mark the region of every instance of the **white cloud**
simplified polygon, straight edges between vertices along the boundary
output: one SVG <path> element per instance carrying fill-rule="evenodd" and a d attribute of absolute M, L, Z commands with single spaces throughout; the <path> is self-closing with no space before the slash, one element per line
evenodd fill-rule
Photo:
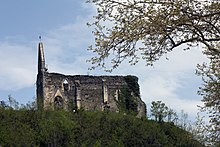
<path fill-rule="evenodd" d="M 129 74 L 133 74 L 139 77 L 139 81 L 141 88 L 142 99 L 150 106 L 151 101 L 161 100 L 174 109 L 178 111 L 183 109 L 195 116 L 197 109 L 196 105 L 200 103 L 199 99 L 194 97 L 192 89 L 183 86 L 188 86 L 192 83 L 197 83 L 198 80 L 194 74 L 195 70 L 196 64 L 204 61 L 206 59 L 202 56 L 200 47 L 185 52 L 180 49 L 177 49 L 168 54 L 169 60 L 162 59 L 155 63 L 154 67 L 146 67 L 144 62 L 141 62 L 135 66 L 129 66 L 128 64 L 124 63 L 116 70 L 111 74 L 120 74 L 124 75 Z M 87 69 L 88 65 L 85 61 L 91 56 L 89 52 L 87 52 L 87 46 L 93 42 L 93 37 L 91 34 L 91 30 L 86 26 L 86 22 L 92 17 L 88 16 L 84 18 L 78 17 L 74 24 L 68 24 L 47 32 L 45 36 L 42 36 L 44 42 L 46 62 L 49 66 L 49 71 L 58 72 L 68 74 L 87 74 Z M 6 43 L 0 43 L 0 60 L 1 58 L 0 66 L 1 70 L 0 75 L 0 90 L 16 90 L 34 85 L 36 79 L 37 55 L 37 41 L 30 41 L 30 45 L 25 45 Z M 90 72 L 100 76 L 100 73 L 109 74 L 99 70 L 91 71 Z M 189 97 L 183 97 L 184 93 L 191 93 Z M 197 88 L 195 84 L 193 91 Z M 183 89 L 187 91 L 179 92 Z"/>
<path fill-rule="evenodd" d="M 201 105 L 201 101 L 197 98 L 193 96 L 195 95 L 191 90 L 193 89 L 190 89 L 186 88 L 187 91 L 177 92 L 177 90 L 182 88 L 182 81 L 176 77 L 162 76 L 154 75 L 156 76 L 149 77 L 145 79 L 146 80 L 140 82 L 142 95 L 146 103 L 147 101 L 148 106 L 148 110 L 149 112 L 151 102 L 154 101 L 161 101 L 165 102 L 165 104 L 176 111 L 180 111 L 182 109 L 189 113 L 191 117 L 196 115 L 197 109 L 197 105 Z M 185 97 L 184 98 L 183 93 L 191 93 L 191 97 Z M 196 88 L 198 87 L 193 87 Z"/>
<path fill-rule="evenodd" d="M 47 35 L 45 36 L 43 40 L 45 40 L 45 48 L 46 60 L 49 65 L 49 70 L 55 72 L 62 72 L 67 74 L 74 73 L 81 73 L 81 74 L 87 70 L 88 66 L 86 62 L 90 55 L 87 51 L 87 49 L 89 45 L 94 40 L 90 39 L 92 38 L 92 34 L 90 28 L 89 28 L 85 25 L 89 18 L 87 17 L 84 18 L 78 17 L 76 22 L 73 24 L 68 24 L 54 30 L 49 31 Z"/>
<path fill-rule="evenodd" d="M 49 65 L 49 70 L 55 72 L 60 72 L 68 74 L 80 74 L 85 73 L 87 69 L 86 60 L 88 55 L 87 51 L 87 47 L 91 38 L 91 33 L 86 25 L 87 18 L 82 18 L 78 17 L 77 21 L 73 24 L 69 24 L 50 31 L 44 36 L 41 37 L 44 43 L 46 63 Z M 38 41 L 28 40 L 31 42 L 22 42 L 23 44 L 13 41 L 18 40 L 24 40 L 24 37 L 18 35 L 16 40 L 16 36 L 14 37 L 6 37 L 6 42 L 0 42 L 0 60 L 1 58 L 0 66 L 1 70 L 0 75 L 0 90 L 17 90 L 28 87 L 33 86 L 36 80 L 37 70 L 36 72 L 37 64 L 37 47 Z"/>
<path fill-rule="evenodd" d="M 180 48 L 178 48 L 167 55 L 170 60 L 166 60 L 164 56 L 158 61 L 154 65 L 154 67 L 146 67 L 144 61 L 142 61 L 135 66 L 131 66 L 125 63 L 121 63 L 123 64 L 113 73 L 118 74 L 133 74 L 139 77 L 139 82 L 141 90 L 141 94 L 142 98 L 148 106 L 148 112 L 152 101 L 156 101 L 161 100 L 170 107 L 175 110 L 180 112 L 181 109 L 188 113 L 190 118 L 194 118 L 198 110 L 197 105 L 201 105 L 201 101 L 199 96 L 197 94 L 198 87 L 201 82 L 201 78 L 195 75 L 196 64 L 202 63 L 206 61 L 206 56 L 202 55 L 202 51 L 201 47 L 197 47 L 192 49 L 188 51 L 184 51 Z"/>
<path fill-rule="evenodd" d="M 34 56 L 34 53 L 36 53 L 34 49 L 28 46 L 22 45 L 12 45 L 8 43 L 0 43 L 0 60 L 1 58 L 0 66 L 1 70 L 0 75 L 0 89 L 7 90 L 12 89 L 16 90 L 22 88 L 34 85 L 35 76 L 36 72 L 36 56 Z"/>
<path fill-rule="evenodd" d="M 180 49 L 178 49 L 169 54 L 169 60 L 165 60 L 163 59 L 155 64 L 154 68 L 144 72 L 140 72 L 141 79 L 140 83 L 142 91 L 141 89 L 143 98 L 148 105 L 148 111 L 150 106 L 151 101 L 163 100 L 168 106 L 177 111 L 184 110 L 188 113 L 191 118 L 195 117 L 198 110 L 197 105 L 201 105 L 200 97 L 195 94 L 198 89 L 199 83 L 201 83 L 201 79 L 196 76 L 195 73 L 196 65 L 199 63 L 205 62 L 206 58 L 202 54 L 201 48 L 196 48 L 185 52 Z"/>

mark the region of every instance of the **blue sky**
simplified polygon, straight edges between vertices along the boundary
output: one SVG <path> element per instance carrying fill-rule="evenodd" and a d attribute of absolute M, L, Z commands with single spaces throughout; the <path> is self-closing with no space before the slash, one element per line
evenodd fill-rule
<path fill-rule="evenodd" d="M 93 43 L 94 39 L 92 35 L 92 29 L 87 27 L 86 23 L 92 20 L 92 17 L 95 13 L 95 8 L 89 4 L 85 4 L 85 0 L 21 0 L 8 0 L 6 1 L 1 1 L 0 10 L 0 16 L 1 20 L 0 27 L 0 89 L 0 100 L 6 100 L 9 94 L 22 104 L 32 100 L 35 96 L 35 86 L 37 66 L 37 45 L 39 41 L 38 36 L 41 35 L 44 43 L 46 62 L 50 71 L 68 74 L 73 74 L 110 75 L 99 69 L 92 71 L 87 70 L 90 64 L 85 62 L 93 55 L 87 51 L 87 47 Z M 161 100 L 178 112 L 182 109 L 192 117 L 196 115 L 197 109 L 196 105 L 200 104 L 201 97 L 196 94 L 199 86 L 201 85 L 201 77 L 196 77 L 195 72 L 196 64 L 204 62 L 205 58 L 201 52 L 200 46 L 188 51 L 183 51 L 180 47 L 167 55 L 168 61 L 164 57 L 159 61 L 155 63 L 154 67 L 146 67 L 144 62 L 141 62 L 135 66 L 129 66 L 126 62 L 110 74 L 117 75 L 125 75 L 132 74 L 139 77 L 139 83 L 141 87 L 141 95 L 149 109 L 151 101 Z"/>

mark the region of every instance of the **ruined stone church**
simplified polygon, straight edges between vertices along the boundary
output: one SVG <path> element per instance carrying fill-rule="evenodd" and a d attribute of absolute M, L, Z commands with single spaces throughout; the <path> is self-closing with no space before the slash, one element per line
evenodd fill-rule
<path fill-rule="evenodd" d="M 119 106 L 121 90 L 129 84 L 126 80 L 125 76 L 102 76 L 80 75 L 66 75 L 58 73 L 49 73 L 45 65 L 45 60 L 43 43 L 41 41 L 38 45 L 38 70 L 36 86 L 37 98 L 38 109 L 63 109 L 72 111 L 76 111 L 77 109 L 81 109 L 93 111 L 102 111 L 107 109 L 110 111 L 117 112 L 121 111 Z M 135 95 L 131 88 L 129 92 L 134 98 L 135 107 L 137 107 L 138 116 L 146 116 L 146 108 L 145 103 L 141 100 L 140 95 Z M 139 84 L 138 86 L 138 93 L 139 91 Z M 137 77 L 133 76 L 134 77 L 137 79 Z"/>

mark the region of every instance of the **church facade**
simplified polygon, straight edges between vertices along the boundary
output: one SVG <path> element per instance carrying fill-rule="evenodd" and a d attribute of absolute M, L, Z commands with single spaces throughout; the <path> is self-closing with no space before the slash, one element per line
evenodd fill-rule
<path fill-rule="evenodd" d="M 45 65 L 45 61 L 43 44 L 41 41 L 38 46 L 38 70 L 36 86 L 37 97 L 38 109 L 52 109 L 50 110 L 59 109 L 63 109 L 72 111 L 76 111 L 78 109 L 82 109 L 92 111 L 102 111 L 107 108 L 109 111 L 118 112 L 120 111 L 119 105 L 121 89 L 129 85 L 125 78 L 128 76 L 101 76 L 79 75 L 66 75 L 58 73 L 49 73 Z M 146 108 L 145 103 L 141 100 L 140 96 L 134 96 L 136 105 L 137 106 L 138 116 L 146 116 Z M 137 79 L 134 75 L 133 77 Z"/>

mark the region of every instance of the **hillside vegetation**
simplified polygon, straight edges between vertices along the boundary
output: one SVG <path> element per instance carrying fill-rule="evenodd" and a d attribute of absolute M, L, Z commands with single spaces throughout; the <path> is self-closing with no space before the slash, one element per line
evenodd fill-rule
<path fill-rule="evenodd" d="M 166 147 L 164 146 L 170 147 L 175 146 L 188 147 L 192 146 L 197 147 L 201 147 L 202 145 L 192 139 L 192 135 L 189 133 L 175 126 L 171 123 L 160 123 L 144 118 L 140 119 L 130 115 L 124 115 L 119 113 L 101 112 L 97 112 L 79 111 L 75 113 L 63 111 L 47 111 L 25 110 L 18 110 L 6 109 L 0 108 L 0 146 L 97 146 L 95 147 L 104 146 L 115 146 L 119 147 L 128 146 L 128 147 L 135 146 L 139 147 L 146 146 L 153 146 L 157 147 L 161 146 Z"/>

